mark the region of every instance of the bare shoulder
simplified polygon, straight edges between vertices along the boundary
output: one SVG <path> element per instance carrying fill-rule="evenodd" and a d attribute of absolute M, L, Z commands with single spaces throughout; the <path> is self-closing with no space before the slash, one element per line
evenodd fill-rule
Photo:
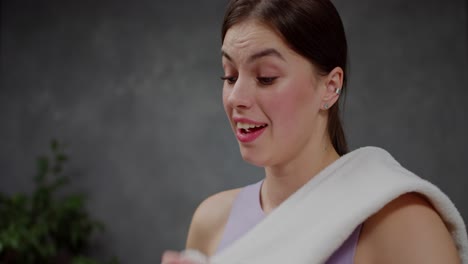
<path fill-rule="evenodd" d="M 207 255 L 212 255 L 216 249 L 224 229 L 224 227 L 227 221 L 235 198 L 241 189 L 239 188 L 221 192 L 213 195 L 205 199 L 197 208 L 192 218 L 187 238 L 186 246 L 187 248 L 196 249 Z"/>
<path fill-rule="evenodd" d="M 356 253 L 355 262 L 360 264 L 371 263 L 424 263 L 428 264 L 435 263 L 460 263 L 460 261 L 455 244 L 446 226 L 441 218 L 432 206 L 424 197 L 414 193 L 408 193 L 397 198 L 388 204 L 364 223 Z"/>

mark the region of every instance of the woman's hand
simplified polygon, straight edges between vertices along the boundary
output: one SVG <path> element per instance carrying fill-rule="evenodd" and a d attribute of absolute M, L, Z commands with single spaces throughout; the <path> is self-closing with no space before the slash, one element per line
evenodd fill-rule
<path fill-rule="evenodd" d="M 161 264 L 196 264 L 190 260 L 186 259 L 187 258 L 184 259 L 179 252 L 173 251 L 165 251 L 163 254 Z"/>
<path fill-rule="evenodd" d="M 209 264 L 208 258 L 206 256 L 199 252 L 194 250 L 186 250 L 181 252 L 171 251 L 165 251 L 163 254 L 162 259 L 162 263 L 160 264 Z"/>

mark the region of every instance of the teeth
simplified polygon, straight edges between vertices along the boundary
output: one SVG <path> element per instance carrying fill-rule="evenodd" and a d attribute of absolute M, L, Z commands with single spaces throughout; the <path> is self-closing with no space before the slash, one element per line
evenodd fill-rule
<path fill-rule="evenodd" d="M 258 125 L 245 123 L 239 122 L 236 124 L 238 129 L 242 129 L 249 130 L 250 128 L 263 127 L 267 125 Z"/>

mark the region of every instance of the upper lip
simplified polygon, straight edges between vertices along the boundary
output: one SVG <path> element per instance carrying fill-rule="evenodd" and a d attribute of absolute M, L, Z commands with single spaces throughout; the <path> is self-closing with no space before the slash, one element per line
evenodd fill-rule
<path fill-rule="evenodd" d="M 244 117 L 233 117 L 233 121 L 236 123 L 244 123 L 258 125 L 266 125 L 266 123 L 260 122 L 255 121 Z"/>

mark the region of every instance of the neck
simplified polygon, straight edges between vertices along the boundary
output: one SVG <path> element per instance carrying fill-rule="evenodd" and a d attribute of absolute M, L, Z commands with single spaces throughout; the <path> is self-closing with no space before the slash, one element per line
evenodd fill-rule
<path fill-rule="evenodd" d="M 333 147 L 329 139 L 324 142 L 304 150 L 294 159 L 284 164 L 265 168 L 266 175 L 261 190 L 261 199 L 263 211 L 268 213 L 278 206 L 292 194 L 300 188 L 326 167 L 339 158 L 339 156 Z"/>

